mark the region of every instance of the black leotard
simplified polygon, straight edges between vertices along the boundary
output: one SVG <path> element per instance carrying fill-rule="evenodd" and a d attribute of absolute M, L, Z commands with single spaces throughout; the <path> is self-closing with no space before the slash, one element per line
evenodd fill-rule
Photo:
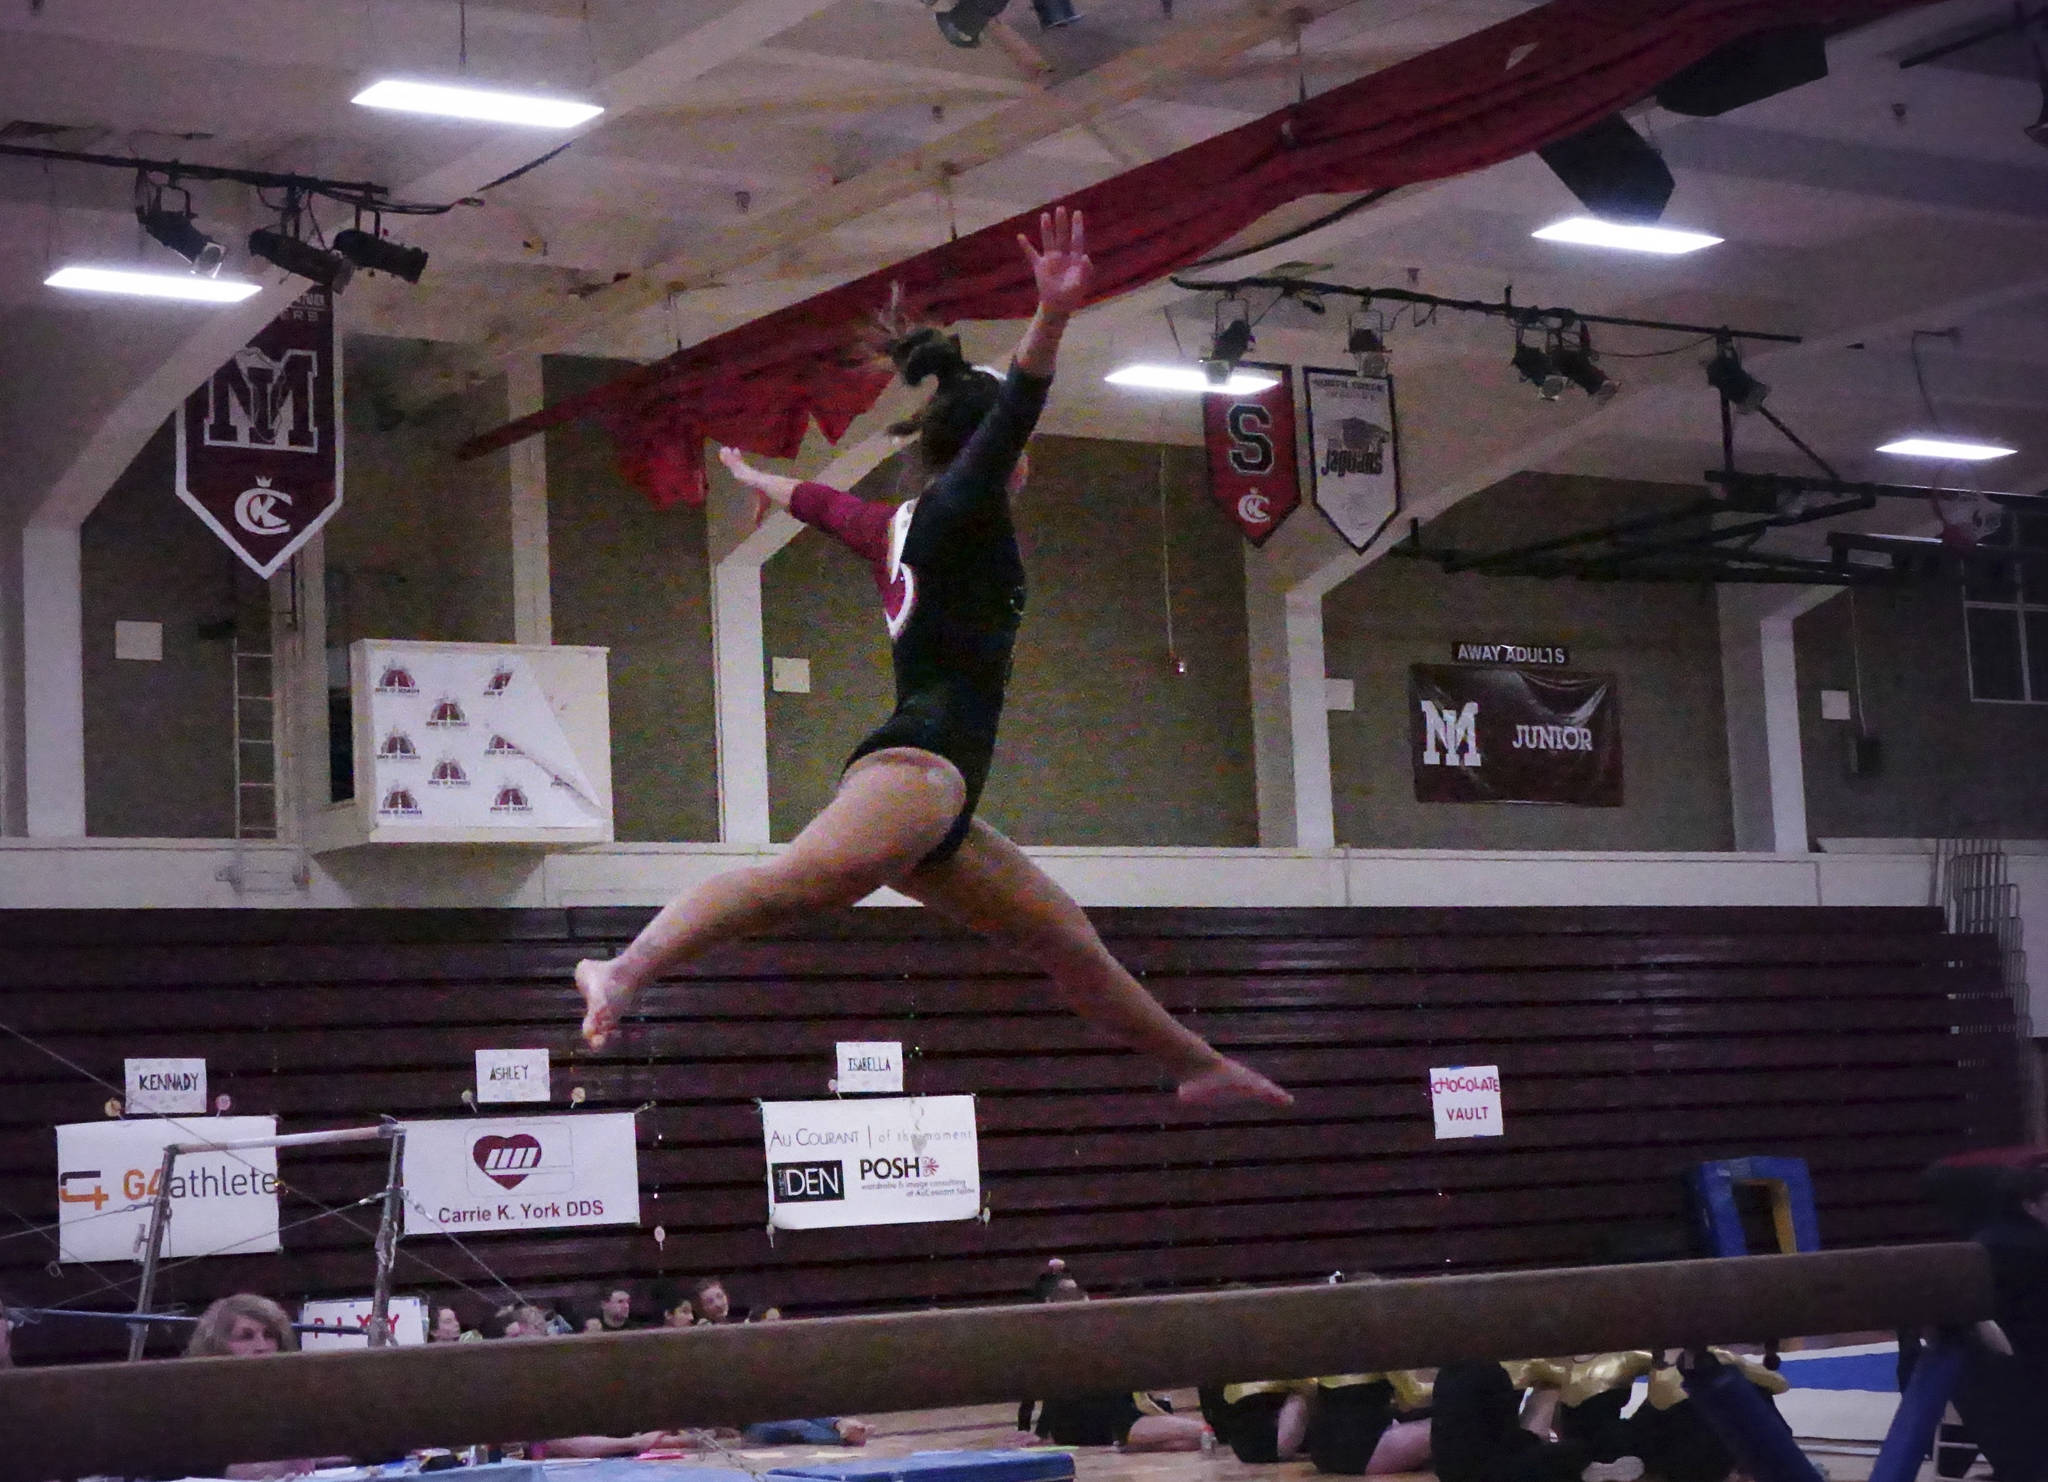
<path fill-rule="evenodd" d="M 855 748 L 847 764 L 887 747 L 915 747 L 941 756 L 958 768 L 966 787 L 963 806 L 945 836 L 922 862 L 931 864 L 952 856 L 965 838 L 988 774 L 1026 596 L 1025 576 L 1011 520 L 1006 485 L 1043 407 L 1050 382 L 1013 365 L 994 405 L 961 452 L 916 498 L 899 506 L 869 501 L 817 484 L 800 484 L 788 506 L 796 517 L 830 533 L 870 562 L 893 640 L 896 705 L 890 717 Z"/>

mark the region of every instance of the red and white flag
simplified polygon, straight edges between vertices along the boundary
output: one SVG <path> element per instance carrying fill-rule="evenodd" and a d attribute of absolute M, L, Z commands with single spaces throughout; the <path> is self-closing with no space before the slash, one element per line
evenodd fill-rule
<path fill-rule="evenodd" d="M 187 398 L 177 416 L 177 494 L 259 576 L 268 578 L 342 505 L 341 390 L 332 293 L 316 285 L 289 306 Z"/>
<path fill-rule="evenodd" d="M 1291 366 L 1257 365 L 1247 362 L 1243 368 L 1269 373 L 1279 378 L 1277 384 L 1261 391 L 1237 394 L 1207 393 L 1203 396 L 1205 441 L 1208 452 L 1211 494 L 1254 546 L 1261 546 L 1300 503 Z"/>

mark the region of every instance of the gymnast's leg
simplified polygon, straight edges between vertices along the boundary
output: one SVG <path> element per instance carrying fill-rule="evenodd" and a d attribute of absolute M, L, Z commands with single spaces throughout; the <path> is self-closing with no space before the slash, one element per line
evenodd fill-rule
<path fill-rule="evenodd" d="M 762 863 L 725 872 L 666 905 L 616 959 L 579 962 L 574 978 L 587 1007 L 582 1032 L 593 1048 L 600 1048 L 616 1030 L 621 1012 L 643 986 L 672 967 L 720 943 L 819 908 L 851 904 L 908 873 L 944 837 L 964 803 L 965 785 L 953 764 L 921 749 L 903 747 L 880 750 L 856 761 L 843 775 L 836 796 L 783 853 Z"/>
<path fill-rule="evenodd" d="M 1164 1064 L 1176 1076 L 1181 1100 L 1198 1104 L 1250 1101 L 1287 1105 L 1293 1097 L 1256 1071 L 1225 1057 L 1174 1018 L 1115 960 L 1078 904 L 1015 845 L 986 822 L 976 818 L 960 848 L 945 860 L 920 866 L 895 887 L 1030 960 L 1052 978 L 1062 998 L 1076 1012 L 1128 1046 Z"/>

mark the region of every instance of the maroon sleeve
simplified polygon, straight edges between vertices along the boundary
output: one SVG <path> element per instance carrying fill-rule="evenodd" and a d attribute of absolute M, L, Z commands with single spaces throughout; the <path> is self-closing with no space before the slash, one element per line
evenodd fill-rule
<path fill-rule="evenodd" d="M 866 500 L 822 484 L 803 482 L 793 492 L 788 509 L 796 518 L 829 534 L 871 563 L 880 564 L 887 560 L 890 523 L 895 507 L 889 504 Z"/>

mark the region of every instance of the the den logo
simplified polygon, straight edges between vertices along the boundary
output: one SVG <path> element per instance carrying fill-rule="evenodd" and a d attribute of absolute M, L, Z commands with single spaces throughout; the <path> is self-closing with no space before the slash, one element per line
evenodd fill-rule
<path fill-rule="evenodd" d="M 840 1201 L 845 1199 L 844 1165 L 836 1160 L 811 1162 L 780 1162 L 772 1164 L 770 1168 L 774 1203 L 788 1203 Z"/>

